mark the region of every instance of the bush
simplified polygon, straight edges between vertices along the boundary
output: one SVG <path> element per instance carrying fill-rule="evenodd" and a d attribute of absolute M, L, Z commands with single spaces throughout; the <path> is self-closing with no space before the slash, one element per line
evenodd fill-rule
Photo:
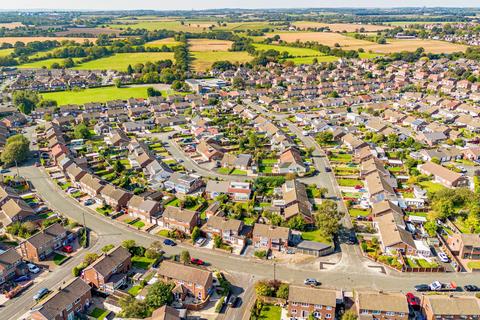
<path fill-rule="evenodd" d="M 262 259 L 266 258 L 267 254 L 267 251 L 265 250 L 258 250 L 254 252 L 254 256 L 260 259 Z"/>
<path fill-rule="evenodd" d="M 215 306 L 215 312 L 218 313 L 220 312 L 224 304 L 225 300 L 225 296 L 222 296 L 217 302 Z"/>

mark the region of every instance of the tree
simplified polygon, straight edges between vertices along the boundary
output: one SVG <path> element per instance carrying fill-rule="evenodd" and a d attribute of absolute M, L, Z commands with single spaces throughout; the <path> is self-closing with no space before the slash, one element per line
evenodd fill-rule
<path fill-rule="evenodd" d="M 84 264 L 88 266 L 89 265 L 96 261 L 98 258 L 99 257 L 98 254 L 94 253 L 87 253 L 84 258 L 83 261 Z"/>
<path fill-rule="evenodd" d="M 123 299 L 120 301 L 120 305 L 122 309 L 121 315 L 122 317 L 131 318 L 145 318 L 149 316 L 149 311 L 145 302 L 140 300 L 135 299 L 134 297 L 128 296 L 127 298 Z"/>
<path fill-rule="evenodd" d="M 112 166 L 114 170 L 116 173 L 120 173 L 125 170 L 125 166 L 122 164 L 120 160 L 118 160 L 114 162 Z"/>
<path fill-rule="evenodd" d="M 8 138 L 5 145 L 3 152 L 1 154 L 0 158 L 3 163 L 8 166 L 12 165 L 16 163 L 21 163 L 27 159 L 30 150 L 29 147 L 29 142 L 27 138 L 21 134 L 17 134 Z"/>
<path fill-rule="evenodd" d="M 183 250 L 180 254 L 180 261 L 184 264 L 189 264 L 191 262 L 191 258 L 190 254 L 188 250 Z"/>
<path fill-rule="evenodd" d="M 353 311 L 349 310 L 350 311 L 345 312 L 342 316 L 341 320 L 357 320 L 358 317 L 357 316 Z"/>
<path fill-rule="evenodd" d="M 120 78 L 116 78 L 115 80 L 114 78 L 114 85 L 118 88 L 120 88 L 122 85 L 121 79 Z"/>
<path fill-rule="evenodd" d="M 38 94 L 32 91 L 15 91 L 13 94 L 13 102 L 14 106 L 18 108 L 18 110 L 25 114 L 29 114 L 34 110 L 36 106 L 40 101 Z"/>
<path fill-rule="evenodd" d="M 279 287 L 276 293 L 276 296 L 277 298 L 288 299 L 289 291 L 289 285 L 285 283 L 282 283 Z"/>
<path fill-rule="evenodd" d="M 218 235 L 215 235 L 213 239 L 214 241 L 214 247 L 216 248 L 220 248 L 222 246 L 223 242 L 222 238 Z"/>
<path fill-rule="evenodd" d="M 161 91 L 157 90 L 152 87 L 148 87 L 147 89 L 147 93 L 148 97 L 161 96 Z"/>
<path fill-rule="evenodd" d="M 73 133 L 75 138 L 78 139 L 86 139 L 90 137 L 90 132 L 88 128 L 84 122 L 80 123 L 74 127 L 74 131 Z"/>
<path fill-rule="evenodd" d="M 191 236 L 192 241 L 195 242 L 200 236 L 201 235 L 200 230 L 198 227 L 199 226 L 195 226 L 192 231 Z"/>
<path fill-rule="evenodd" d="M 258 296 L 273 296 L 273 295 L 275 292 L 273 287 L 266 281 L 260 281 L 255 284 L 255 291 Z"/>
<path fill-rule="evenodd" d="M 329 201 L 323 201 L 320 205 L 317 213 L 315 216 L 316 224 L 319 229 L 320 233 L 325 237 L 330 238 L 336 233 L 337 233 L 340 227 L 340 219 L 342 218 L 342 214 L 338 212 L 336 203 L 328 200 Z"/>
<path fill-rule="evenodd" d="M 288 220 L 287 225 L 290 229 L 302 231 L 305 230 L 305 229 L 307 225 L 302 215 L 300 214 L 298 214 Z"/>
<path fill-rule="evenodd" d="M 109 251 L 115 247 L 113 244 L 107 244 L 109 245 L 104 245 L 106 246 L 102 247 L 101 251 L 105 253 Z"/>
<path fill-rule="evenodd" d="M 122 243 L 122 247 L 123 247 L 128 250 L 131 251 L 136 245 L 136 244 L 135 240 L 124 240 Z"/>
<path fill-rule="evenodd" d="M 173 298 L 172 289 L 174 288 L 170 284 L 160 281 L 159 281 L 151 285 L 145 298 L 145 302 L 148 307 L 152 310 L 158 309 L 164 305 L 172 302 Z"/>

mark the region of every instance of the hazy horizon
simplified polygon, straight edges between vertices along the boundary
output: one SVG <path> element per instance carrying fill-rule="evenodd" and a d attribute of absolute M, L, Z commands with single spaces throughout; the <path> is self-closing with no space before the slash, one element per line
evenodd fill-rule
<path fill-rule="evenodd" d="M 447 0 L 429 0 L 425 1 L 411 0 L 405 0 L 401 2 L 388 0 L 379 1 L 367 0 L 338 0 L 333 3 L 326 3 L 310 0 L 297 0 L 293 6 L 291 1 L 283 0 L 229 0 L 225 1 L 211 0 L 198 1 L 192 0 L 185 0 L 177 3 L 169 2 L 147 0 L 127 1 L 129 0 L 106 1 L 91 0 L 75 1 L 68 0 L 64 1 L 54 0 L 32 1 L 34 0 L 18 0 L 2 4 L 1 11 L 12 10 L 191 10 L 214 9 L 248 9 L 309 8 L 388 8 L 411 7 L 479 7 L 479 0 L 461 0 L 457 1 Z"/>

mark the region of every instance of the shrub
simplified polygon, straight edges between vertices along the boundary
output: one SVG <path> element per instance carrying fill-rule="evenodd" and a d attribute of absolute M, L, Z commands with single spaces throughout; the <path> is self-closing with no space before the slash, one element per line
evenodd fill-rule
<path fill-rule="evenodd" d="M 222 308 L 225 301 L 225 296 L 222 296 L 217 302 L 215 306 L 215 312 L 218 313 L 220 312 Z"/>
<path fill-rule="evenodd" d="M 254 252 L 254 256 L 260 259 L 262 259 L 266 258 L 267 254 L 267 251 L 265 250 L 258 250 Z"/>

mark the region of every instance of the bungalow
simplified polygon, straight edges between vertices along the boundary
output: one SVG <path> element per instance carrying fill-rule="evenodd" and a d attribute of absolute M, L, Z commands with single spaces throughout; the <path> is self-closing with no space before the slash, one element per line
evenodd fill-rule
<path fill-rule="evenodd" d="M 464 186 L 468 186 L 468 179 L 463 175 L 459 173 L 450 170 L 442 166 L 432 162 L 428 162 L 418 166 L 421 173 L 427 175 L 433 175 L 436 182 L 437 182 L 448 188 L 460 187 Z"/>
<path fill-rule="evenodd" d="M 20 243 L 17 250 L 24 259 L 38 262 L 47 258 L 53 251 L 58 249 L 62 246 L 64 241 L 67 237 L 67 230 L 63 226 L 58 223 L 56 223 L 40 231 L 26 240 Z"/>
<path fill-rule="evenodd" d="M 166 228 L 174 230 L 179 230 L 186 234 L 190 234 L 195 226 L 198 226 L 199 220 L 198 212 L 194 211 L 171 206 L 167 206 L 165 209 L 159 222 L 159 225 Z"/>
<path fill-rule="evenodd" d="M 183 292 L 183 294 L 176 294 L 176 299 L 184 300 L 188 296 L 192 296 L 200 301 L 204 301 L 208 299 L 213 289 L 213 279 L 212 272 L 203 268 L 190 265 L 185 265 L 168 260 L 164 260 L 160 265 L 158 269 L 158 275 L 165 280 L 174 282 L 177 287 L 182 290 L 173 290 Z"/>
<path fill-rule="evenodd" d="M 290 285 L 288 296 L 288 316 L 300 320 L 306 320 L 313 316 L 314 319 L 335 319 L 335 314 L 337 299 L 336 290 L 322 289 L 310 287 Z"/>
<path fill-rule="evenodd" d="M 367 145 L 366 142 L 363 141 L 354 136 L 353 134 L 349 133 L 347 134 L 341 138 L 343 144 L 345 144 L 351 151 L 358 149 Z"/>
<path fill-rule="evenodd" d="M 90 286 L 77 277 L 67 282 L 64 287 L 61 287 L 53 293 L 44 301 L 31 310 L 31 320 L 68 320 L 76 318 L 77 315 L 82 313 L 87 310 L 92 300 L 92 295 Z"/>
<path fill-rule="evenodd" d="M 132 265 L 131 260 L 131 255 L 129 251 L 121 246 L 118 246 L 113 248 L 109 251 L 103 254 L 94 262 L 82 271 L 81 278 L 90 286 L 104 292 L 113 293 L 117 288 L 126 283 L 127 278 L 127 274 Z"/>
<path fill-rule="evenodd" d="M 253 230 L 252 239 L 254 247 L 258 249 L 284 251 L 288 248 L 289 243 L 291 240 L 291 232 L 289 228 L 263 224 L 255 223 Z"/>

